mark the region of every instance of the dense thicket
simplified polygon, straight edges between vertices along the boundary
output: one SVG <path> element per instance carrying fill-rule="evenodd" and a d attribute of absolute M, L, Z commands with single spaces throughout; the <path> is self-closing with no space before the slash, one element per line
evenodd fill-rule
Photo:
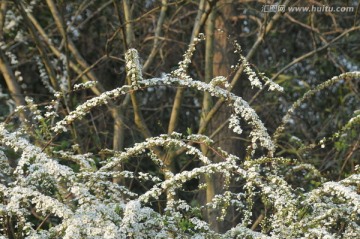
<path fill-rule="evenodd" d="M 99 1 L 14 0 L 0 2 L 0 118 L 0 230 L 0 238 L 335 238 L 356 238 L 360 235 L 359 156 L 360 129 L 359 60 L 359 4 L 355 1 L 250 1 L 174 1 L 167 0 L 151 1 Z"/>

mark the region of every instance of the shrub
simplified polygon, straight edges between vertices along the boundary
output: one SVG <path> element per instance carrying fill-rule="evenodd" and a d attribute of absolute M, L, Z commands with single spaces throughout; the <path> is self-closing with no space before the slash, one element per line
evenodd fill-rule
<path fill-rule="evenodd" d="M 136 49 L 130 49 L 125 56 L 129 84 L 103 93 L 84 102 L 61 119 L 57 119 L 56 107 L 48 107 L 46 112 L 42 112 L 34 102 L 27 100 L 28 107 L 20 107 L 17 111 L 30 110 L 33 122 L 23 128 L 11 129 L 11 124 L 0 123 L 0 165 L 1 169 L 0 200 L 0 213 L 1 233 L 3 238 L 356 238 L 360 233 L 360 199 L 359 194 L 360 176 L 358 166 L 354 173 L 339 181 L 327 181 L 313 165 L 300 162 L 290 158 L 274 157 L 277 139 L 297 107 L 314 94 L 340 80 L 359 80 L 360 72 L 346 73 L 331 79 L 308 92 L 292 106 L 283 119 L 282 124 L 271 138 L 259 117 L 246 101 L 227 90 L 225 78 L 216 77 L 209 84 L 191 78 L 186 72 L 192 52 L 191 47 L 178 69 L 159 78 L 143 79 Z M 175 132 L 148 138 L 122 151 L 103 150 L 99 154 L 77 153 L 77 146 L 58 149 L 50 145 L 59 136 L 63 142 L 72 135 L 65 132 L 72 123 L 84 117 L 96 107 L 109 104 L 122 96 L 157 86 L 174 86 L 209 93 L 214 97 L 221 98 L 233 109 L 228 125 L 235 133 L 242 134 L 241 121 L 250 126 L 248 153 L 244 160 L 213 146 L 214 142 L 206 135 Z M 211 202 L 200 205 L 190 200 L 181 193 L 189 182 L 200 191 L 209 186 L 200 179 L 213 174 L 221 175 L 223 181 L 221 194 L 216 195 Z M 218 210 L 218 221 L 223 220 L 230 211 L 236 211 L 240 218 L 231 229 L 223 233 L 215 232 L 201 212 L 207 209 Z M 190 170 L 172 171 L 165 155 L 170 153 L 176 158 L 197 162 Z M 360 117 L 356 115 L 336 134 L 317 143 L 320 147 L 328 140 L 341 137 L 342 133 L 357 127 Z M 263 86 L 248 64 L 247 73 L 254 86 L 263 87 L 270 85 L 270 89 L 281 90 L 280 86 L 268 80 Z M 252 214 L 259 206 L 263 208 L 259 218 L 262 232 L 253 230 L 257 227 Z M 147 168 L 128 167 L 136 157 L 146 162 Z M 220 162 L 215 162 L 200 150 L 200 146 L 221 158 Z M 309 181 L 305 191 L 304 185 L 295 185 L 297 174 Z M 75 85 L 75 89 L 93 87 L 96 82 Z M 29 136 L 30 127 L 39 129 L 37 135 Z M 130 181 L 136 181 L 143 189 L 132 188 Z M 236 191 L 229 185 L 235 182 L 241 189 Z M 56 92 L 55 96 L 60 97 L 64 93 Z"/>

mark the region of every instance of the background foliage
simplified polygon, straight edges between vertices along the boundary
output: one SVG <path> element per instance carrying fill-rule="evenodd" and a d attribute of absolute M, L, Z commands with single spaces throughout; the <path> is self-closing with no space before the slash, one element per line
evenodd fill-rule
<path fill-rule="evenodd" d="M 0 27 L 0 70 L 0 116 L 2 120 L 0 138 L 0 210 L 1 236 L 5 238 L 196 238 L 266 238 L 356 238 L 359 234 L 359 114 L 359 3 L 355 1 L 169 1 L 97 1 L 14 0 L 1 2 Z M 353 7 L 352 11 L 344 12 L 262 12 L 263 6 L 271 4 L 299 7 L 312 6 Z"/>

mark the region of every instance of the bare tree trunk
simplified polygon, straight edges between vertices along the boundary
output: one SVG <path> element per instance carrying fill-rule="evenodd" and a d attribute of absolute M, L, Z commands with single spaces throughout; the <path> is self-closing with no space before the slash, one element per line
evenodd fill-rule
<path fill-rule="evenodd" d="M 205 30 L 206 37 L 205 56 L 205 82 L 209 83 L 213 77 L 214 45 L 214 37 L 216 13 L 216 7 L 211 12 L 207 20 Z M 214 179 L 214 175 L 205 175 L 205 182 L 207 186 L 205 196 L 206 203 L 210 203 L 216 194 L 215 184 Z M 217 232 L 221 229 L 218 221 L 216 220 L 217 214 L 217 210 L 210 207 L 206 211 L 206 217 L 209 224 L 212 229 Z M 201 121 L 202 122 L 210 110 L 212 105 L 212 101 L 211 96 L 209 92 L 204 92 L 203 100 L 202 104 Z M 201 148 L 203 154 L 209 156 L 207 147 L 202 145 Z"/>
<path fill-rule="evenodd" d="M 207 35 L 206 50 L 206 59 L 205 64 L 206 68 L 205 77 L 208 83 L 213 77 L 220 76 L 228 76 L 230 73 L 230 67 L 234 60 L 233 56 L 230 52 L 232 48 L 228 38 L 230 26 L 227 21 L 232 14 L 232 5 L 223 1 L 219 1 L 215 9 L 212 13 L 207 22 L 206 35 Z M 228 152 L 236 155 L 238 153 L 239 147 L 238 143 L 231 138 L 235 134 L 227 127 L 225 127 L 213 138 L 217 146 Z M 223 182 L 222 176 L 218 174 L 212 174 L 205 177 L 206 185 L 207 183 L 206 196 L 206 202 L 210 203 L 216 194 L 222 194 Z M 207 134 L 211 135 L 214 131 L 228 119 L 231 113 L 227 107 L 224 104 L 213 117 L 207 128 Z M 216 219 L 220 216 L 219 210 L 209 208 L 207 211 L 207 218 L 212 229 L 217 232 L 224 231 L 224 224 Z M 211 97 L 205 93 L 203 103 L 203 117 L 206 117 L 212 106 Z M 208 155 L 212 158 L 213 162 L 219 162 L 219 158 L 213 155 Z"/>
<path fill-rule="evenodd" d="M 215 21 L 215 28 L 219 30 L 214 35 L 214 47 L 213 70 L 213 76 L 228 76 L 231 71 L 231 66 L 235 61 L 233 52 L 233 48 L 228 38 L 230 34 L 231 25 L 230 27 L 228 20 L 232 14 L 232 7 L 231 3 L 223 1 L 219 1 L 219 13 Z M 238 153 L 237 145 L 231 137 L 235 135 L 232 130 L 225 126 L 214 138 L 214 140 L 221 148 L 230 153 L 234 154 Z M 215 114 L 210 124 L 209 130 L 212 131 L 216 130 L 219 126 L 228 119 L 231 113 L 226 105 L 222 105 L 217 114 Z M 241 92 L 234 92 L 235 94 L 239 94 Z"/>

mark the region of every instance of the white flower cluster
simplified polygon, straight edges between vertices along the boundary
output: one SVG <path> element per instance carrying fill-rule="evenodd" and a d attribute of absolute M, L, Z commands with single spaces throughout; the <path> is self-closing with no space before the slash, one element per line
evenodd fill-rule
<path fill-rule="evenodd" d="M 194 80 L 188 77 L 186 80 L 178 80 L 175 78 L 169 76 L 166 78 L 156 78 L 145 80 L 140 83 L 146 86 L 163 83 L 161 84 L 169 85 L 177 83 L 178 85 L 197 89 L 197 90 L 209 92 L 213 96 L 215 96 L 220 98 L 224 98 L 231 102 L 235 102 L 232 105 L 234 109 L 236 114 L 233 114 L 230 119 L 230 128 L 233 128 L 235 133 L 241 133 L 240 122 L 237 115 L 239 115 L 244 118 L 246 122 L 253 126 L 253 130 L 250 134 L 252 141 L 252 146 L 254 150 L 257 148 L 256 143 L 258 140 L 260 143 L 260 145 L 266 148 L 272 153 L 275 147 L 271 140 L 270 136 L 268 134 L 266 129 L 254 110 L 249 106 L 249 104 L 240 97 L 233 94 L 226 90 L 211 84 L 207 84 L 203 82 Z"/>
<path fill-rule="evenodd" d="M 16 14 L 13 9 L 8 9 L 6 12 L 4 27 L 5 32 L 9 32 L 15 30 L 20 23 L 23 18 L 22 17 L 20 14 Z"/>
<path fill-rule="evenodd" d="M 95 81 L 88 81 L 84 83 L 75 84 L 73 87 L 74 90 L 87 89 L 95 86 L 98 83 Z"/>
<path fill-rule="evenodd" d="M 68 80 L 67 57 L 65 54 L 61 54 L 59 57 L 59 59 L 53 59 L 53 65 L 58 69 L 56 77 L 59 84 L 60 89 L 62 92 L 66 92 L 70 91 L 69 87 Z"/>
<path fill-rule="evenodd" d="M 51 86 L 48 75 L 40 58 L 41 57 L 37 57 L 39 56 L 35 57 L 35 60 L 37 64 L 40 75 L 40 79 L 44 86 L 48 89 L 50 93 L 54 94 L 55 92 L 54 88 Z"/>
<path fill-rule="evenodd" d="M 260 74 L 263 80 L 264 79 L 266 81 L 265 85 L 269 85 L 269 91 L 275 91 L 282 92 L 284 91 L 283 87 L 274 82 L 263 74 Z"/>
<path fill-rule="evenodd" d="M 122 162 L 130 158 L 143 154 L 148 150 L 150 150 L 155 147 L 161 146 L 166 147 L 171 147 L 175 146 L 179 148 L 186 148 L 186 154 L 191 155 L 198 157 L 200 161 L 204 164 L 209 164 L 210 160 L 202 154 L 200 150 L 195 147 L 188 144 L 182 139 L 178 137 L 183 135 L 173 132 L 170 136 L 165 134 L 157 137 L 148 138 L 144 142 L 135 144 L 133 147 L 125 149 L 125 151 L 121 152 L 108 160 L 110 161 L 102 167 L 99 171 L 106 171 L 111 169 L 118 165 Z M 205 136 L 195 135 L 191 135 L 186 138 L 186 141 L 201 141 L 206 144 L 212 142 Z M 162 163 L 160 159 L 159 159 L 153 154 L 153 158 L 154 163 L 161 167 L 162 167 Z"/>
<path fill-rule="evenodd" d="M 11 178 L 11 174 L 12 170 L 8 163 L 8 159 L 5 154 L 0 147 L 0 183 L 6 185 Z"/>
<path fill-rule="evenodd" d="M 133 234 L 140 236 L 140 231 L 144 237 L 154 237 L 159 234 L 166 235 L 166 227 L 164 227 L 162 219 L 155 219 L 160 216 L 147 207 L 140 208 L 140 204 L 134 204 L 130 202 L 124 206 L 120 186 L 107 181 L 108 176 L 102 177 L 97 174 L 87 172 L 76 174 L 69 168 L 58 164 L 54 159 L 50 158 L 38 148 L 22 138 L 16 133 L 9 133 L 1 123 L 0 132 L 1 144 L 22 152 L 14 176 L 18 177 L 15 183 L 8 187 L 0 181 L 0 198 L 6 199 L 0 203 L 0 215 L 6 214 L 18 220 L 18 228 L 28 228 L 21 233 L 29 238 L 37 238 L 42 235 L 46 238 L 51 238 L 51 235 L 57 235 L 63 238 L 127 238 Z M 48 215 L 55 216 L 61 219 L 57 224 L 48 231 L 36 230 L 26 221 L 31 214 L 28 207 L 33 207 L 36 212 L 44 216 Z M 85 156 L 73 155 L 63 152 L 59 152 L 63 158 L 71 158 L 81 165 L 90 166 L 83 161 Z M 55 187 L 51 190 L 41 191 L 52 185 L 40 184 L 45 180 L 50 180 Z M 7 158 L 1 150 L 1 166 Z M 94 180 L 82 182 L 82 178 L 90 178 L 85 175 L 94 177 Z M 132 205 L 138 205 L 139 211 L 134 211 Z M 59 195 L 51 194 L 53 190 L 58 191 Z M 62 200 L 58 201 L 55 197 L 61 196 Z M 129 193 L 132 197 L 137 195 Z M 72 200 L 66 200 L 69 196 Z M 5 176 L 5 172 L 0 176 Z"/>
<path fill-rule="evenodd" d="M 234 132 L 241 133 L 242 131 L 240 127 L 240 121 L 237 115 L 242 115 L 240 116 L 254 128 L 250 133 L 251 141 L 252 142 L 251 147 L 253 153 L 257 147 L 257 141 L 259 141 L 261 146 L 269 150 L 271 156 L 275 150 L 275 146 L 270 137 L 265 127 L 262 122 L 258 117 L 255 111 L 249 106 L 247 102 L 238 97 L 233 104 L 235 112 L 235 114 L 232 114 L 230 118 L 230 123 L 229 127 L 234 129 Z"/>
<path fill-rule="evenodd" d="M 105 92 L 99 96 L 91 99 L 79 106 L 62 120 L 56 123 L 53 129 L 54 132 L 59 133 L 67 130 L 66 125 L 71 124 L 75 119 L 80 119 L 88 113 L 92 108 L 103 104 L 107 104 L 109 99 L 118 97 L 122 95 L 126 94 L 130 91 L 137 90 L 144 87 L 151 87 L 159 85 L 176 85 L 186 87 L 194 88 L 200 91 L 204 91 L 208 92 L 213 96 L 226 99 L 230 102 L 235 102 L 231 105 L 234 107 L 236 114 L 233 114 L 230 119 L 230 127 L 238 134 L 242 133 L 238 116 L 239 115 L 244 118 L 246 122 L 253 126 L 253 130 L 250 134 L 252 141 L 252 152 L 254 152 L 257 147 L 257 141 L 259 141 L 261 146 L 267 148 L 271 155 L 274 149 L 274 146 L 266 129 L 254 110 L 242 98 L 231 93 L 226 89 L 229 85 L 225 77 L 216 77 L 208 84 L 200 81 L 196 81 L 186 74 L 186 70 L 194 50 L 195 50 L 195 44 L 201 39 L 197 39 L 184 56 L 184 60 L 181 62 L 178 70 L 174 71 L 169 75 L 164 74 L 162 78 L 142 79 L 141 66 L 140 67 L 138 52 L 134 49 L 128 50 L 126 54 L 126 63 L 127 73 L 131 80 L 131 85 L 127 85 L 110 91 Z M 219 87 L 220 83 L 224 88 Z"/>
<path fill-rule="evenodd" d="M 131 85 L 137 86 L 138 83 L 141 79 L 142 81 L 142 72 L 139 57 L 137 50 L 132 48 L 133 49 L 130 49 L 126 52 L 125 57 L 126 65 L 127 75 L 130 79 L 131 83 Z"/>
<path fill-rule="evenodd" d="M 257 76 L 255 72 L 251 69 L 249 62 L 244 58 L 243 57 L 244 70 L 245 72 L 248 76 L 248 78 L 252 87 L 256 87 L 260 89 L 262 89 L 263 86 L 260 80 Z"/>
<path fill-rule="evenodd" d="M 240 224 L 237 225 L 237 226 L 229 230 L 222 238 L 226 239 L 227 238 L 249 238 L 260 239 L 264 239 L 277 238 L 275 237 L 271 237 L 266 235 L 259 232 L 254 231 Z"/>
<path fill-rule="evenodd" d="M 25 97 L 25 102 L 26 100 L 27 107 L 33 115 L 33 118 L 38 122 L 42 120 L 43 118 L 42 114 L 41 116 L 41 112 L 38 108 L 38 105 L 34 103 L 33 99 L 29 97 Z"/>
<path fill-rule="evenodd" d="M 306 238 L 321 236 L 325 235 L 330 238 L 337 238 L 338 236 L 337 232 L 333 230 L 338 224 L 340 220 L 343 224 L 342 233 L 342 238 L 356 238 L 360 233 L 359 217 L 360 211 L 360 196 L 358 192 L 358 185 L 360 185 L 360 174 L 355 174 L 339 182 L 326 182 L 323 186 L 308 193 L 307 197 L 303 203 L 303 207 L 311 208 L 312 214 L 305 217 L 300 221 L 298 227 L 302 226 L 311 228 L 305 235 Z M 318 224 L 320 220 L 322 223 Z"/>
<path fill-rule="evenodd" d="M 179 78 L 183 80 L 190 80 L 190 78 L 187 73 L 187 69 L 188 69 L 190 62 L 191 64 L 191 59 L 195 51 L 196 47 L 197 44 L 202 41 L 205 40 L 205 35 L 202 33 L 201 32 L 197 38 L 196 36 L 191 44 L 190 44 L 188 49 L 183 56 L 184 58 L 183 60 L 179 62 L 179 68 L 171 72 L 171 75 L 175 77 Z"/>
<path fill-rule="evenodd" d="M 227 79 L 223 76 L 219 76 L 214 78 L 213 78 L 210 83 L 210 84 L 214 86 L 218 86 L 226 89 L 227 88 L 231 85 L 229 84 Z"/>
<path fill-rule="evenodd" d="M 7 198 L 0 202 L 0 215 L 10 215 L 16 220 L 18 228 L 23 228 L 23 236 L 29 238 L 124 238 L 132 237 L 139 238 L 188 238 L 191 231 L 191 238 L 206 238 L 213 236 L 226 239 L 236 237 L 265 238 L 305 238 L 321 236 L 338 237 L 330 228 L 337 227 L 339 219 L 346 223 L 343 232 L 345 238 L 352 238 L 360 232 L 356 219 L 360 211 L 360 198 L 356 191 L 360 181 L 360 174 L 355 174 L 338 183 L 332 182 L 325 183 L 322 187 L 309 192 L 305 198 L 298 198 L 295 192 L 277 172 L 260 166 L 274 161 L 279 164 L 289 162 L 283 158 L 261 158 L 243 163 L 236 157 L 220 150 L 219 154 L 225 155 L 223 162 L 214 163 L 188 142 L 211 145 L 212 141 L 204 135 L 192 135 L 184 136 L 178 133 L 150 138 L 127 149 L 123 152 L 118 152 L 103 166 L 98 169 L 92 165 L 91 155 L 77 155 L 63 151 L 55 152 L 55 156 L 72 161 L 83 168 L 77 174 L 70 168 L 59 163 L 15 132 L 10 134 L 5 128 L 5 124 L 0 124 L 0 141 L 3 147 L 14 149 L 21 153 L 16 169 L 10 179 L 7 175 L 12 173 L 9 167 L 5 167 L 7 160 L 5 154 L 0 150 L 0 168 L 9 168 L 0 175 L 0 198 Z M 172 199 L 167 202 L 164 215 L 144 205 L 169 192 L 174 193 L 190 180 L 214 173 L 221 174 L 225 177 L 245 181 L 244 192 L 234 193 L 224 187 L 224 193 L 215 197 L 206 207 L 219 209 L 223 220 L 229 206 L 236 209 L 243 217 L 242 222 L 222 235 L 213 232 L 207 222 L 191 214 L 195 207 L 183 200 Z M 186 149 L 186 153 L 194 156 L 202 161 L 203 166 L 173 174 L 163 179 L 145 172 L 134 173 L 127 171 L 116 172 L 111 170 L 118 164 L 147 153 L 157 146 Z M 264 225 L 270 230 L 271 236 L 250 230 L 246 226 L 250 224 L 253 201 L 260 195 L 269 211 L 268 221 Z M 151 182 L 153 186 L 139 196 L 124 186 L 119 185 L 108 180 L 112 177 L 136 178 L 136 174 L 140 180 Z M 37 230 L 28 220 L 31 215 L 30 207 L 38 214 L 56 219 L 55 225 L 49 229 Z M 179 229 L 184 217 L 188 217 L 188 232 Z M 161 159 L 152 154 L 158 167 L 162 169 Z M 302 166 L 303 169 L 313 170 L 308 166 Z M 12 183 L 3 180 L 5 175 Z M 300 166 L 295 166 L 294 170 L 301 170 Z"/>
<path fill-rule="evenodd" d="M 120 97 L 118 96 L 123 95 L 127 93 L 131 90 L 133 86 L 132 86 L 124 85 L 126 86 L 102 93 L 100 96 L 93 98 L 78 106 L 75 110 L 71 112 L 54 126 L 52 130 L 57 133 L 62 132 L 66 132 L 67 130 L 66 126 L 70 124 L 74 121 L 83 117 L 93 108 L 99 106 L 103 104 L 107 104 L 111 98 Z"/>
<path fill-rule="evenodd" d="M 94 160 L 91 158 L 92 154 L 91 153 L 83 154 L 76 154 L 76 155 L 71 152 L 61 150 L 59 151 L 54 151 L 52 152 L 56 155 L 59 155 L 60 158 L 72 161 L 76 163 L 76 164 L 80 166 L 80 170 L 83 171 L 92 171 L 93 167 L 95 164 Z"/>
<path fill-rule="evenodd" d="M 13 65 L 18 65 L 19 61 L 18 63 L 18 59 L 16 55 L 9 51 L 7 51 L 5 52 L 6 56 L 10 59 L 10 64 Z"/>
<path fill-rule="evenodd" d="M 239 55 L 239 59 L 237 64 L 235 66 L 231 66 L 231 68 L 235 70 L 236 69 L 240 68 L 241 64 L 244 68 L 244 72 L 248 75 L 248 78 L 252 87 L 256 87 L 262 90 L 263 86 L 263 85 L 260 80 L 256 73 L 252 70 L 250 63 L 247 60 L 242 54 L 242 50 L 240 45 L 236 40 L 232 43 L 235 49 L 234 53 L 236 53 Z M 265 76 L 265 74 L 260 72 L 258 75 L 259 75 L 262 80 L 266 82 L 265 85 L 269 85 L 269 91 L 276 91 L 283 92 L 283 87 L 272 81 L 272 80 Z"/>

